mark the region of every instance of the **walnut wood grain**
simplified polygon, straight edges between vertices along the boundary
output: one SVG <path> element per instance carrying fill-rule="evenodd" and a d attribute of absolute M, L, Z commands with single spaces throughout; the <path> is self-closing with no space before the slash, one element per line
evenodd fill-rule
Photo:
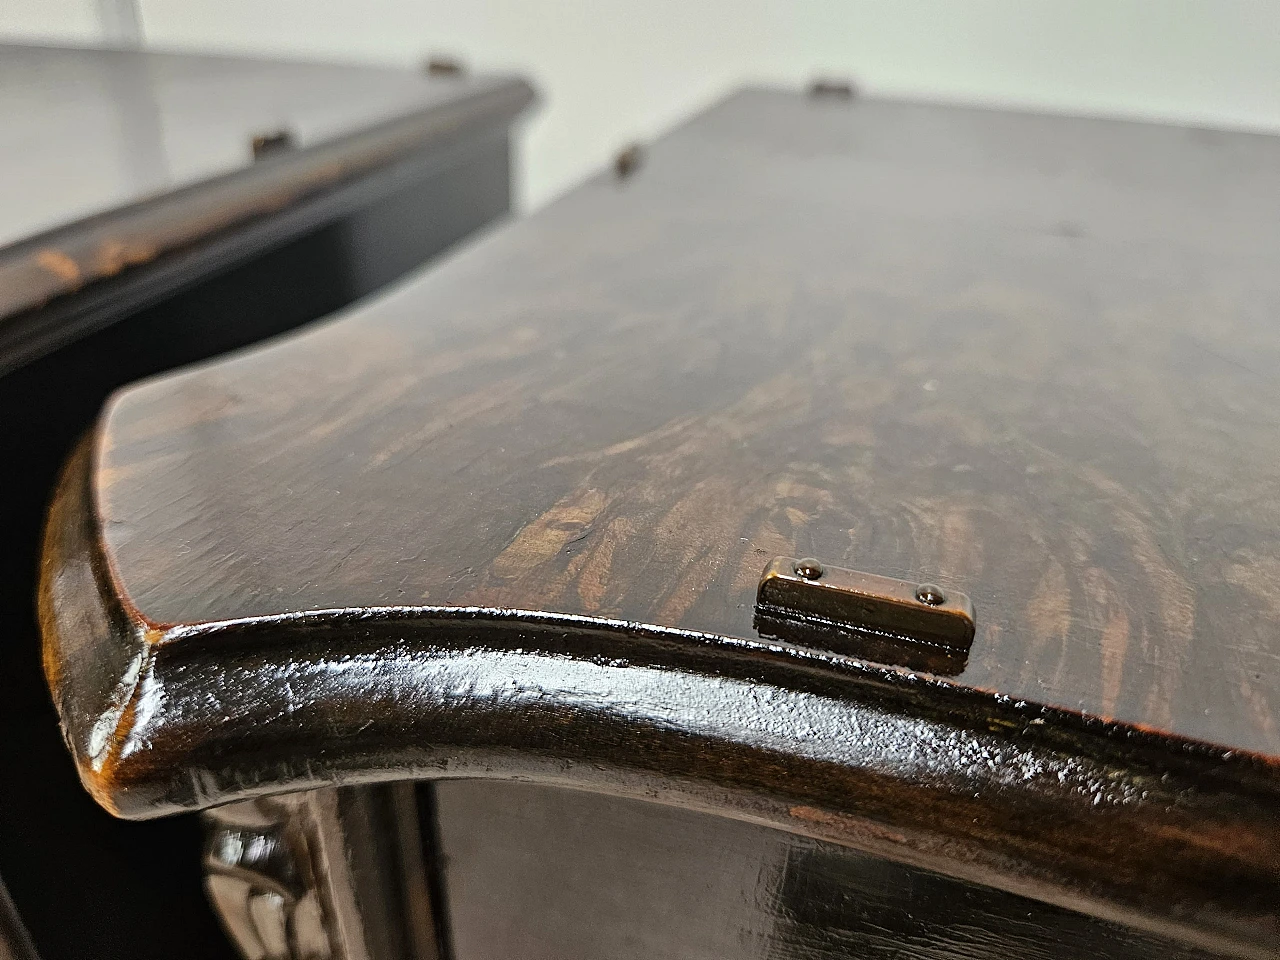
<path fill-rule="evenodd" d="M 272 793 L 410 779 L 508 779 L 591 791 L 699 810 L 837 844 L 1230 955 L 1269 958 L 1280 935 L 1280 824 L 1280 770 L 1262 758 L 987 693 L 918 674 L 784 645 L 586 618 L 480 608 L 358 608 L 155 629 L 122 606 L 86 504 L 89 460 L 83 447 L 68 465 L 48 522 L 40 601 L 48 679 L 85 787 L 111 812 L 143 818 Z"/>
<path fill-rule="evenodd" d="M 513 777 L 666 800 L 803 833 L 1231 952 L 1270 955 L 1277 939 L 1280 837 L 1276 572 L 1280 570 L 1280 335 L 1275 333 L 1278 141 L 1253 135 L 748 91 L 658 142 L 624 182 L 601 176 L 536 216 L 492 234 L 395 291 L 300 337 L 128 389 L 109 404 L 90 448 L 69 471 L 50 523 L 42 588 L 47 671 L 86 784 L 108 807 L 134 817 L 322 782 L 467 776 Z M 755 587 L 766 562 L 782 554 L 966 592 L 977 607 L 977 633 L 965 671 L 952 682 L 760 641 L 751 624 Z"/>
<path fill-rule="evenodd" d="M 1273 268 L 1280 194 L 1264 191 L 1280 149 L 1273 138 L 873 102 L 835 108 L 779 93 L 740 95 L 653 148 L 643 173 L 620 186 L 604 177 L 384 299 L 308 336 L 122 393 L 102 418 L 95 488 L 117 589 L 149 623 L 167 625 L 376 604 L 483 605 L 599 616 L 750 638 L 755 581 L 773 555 L 806 556 L 910 581 L 934 579 L 970 594 L 980 614 L 966 684 L 1258 752 L 1280 753 L 1280 604 L 1280 338 L 1270 320 L 1280 306 L 1280 275 Z"/>

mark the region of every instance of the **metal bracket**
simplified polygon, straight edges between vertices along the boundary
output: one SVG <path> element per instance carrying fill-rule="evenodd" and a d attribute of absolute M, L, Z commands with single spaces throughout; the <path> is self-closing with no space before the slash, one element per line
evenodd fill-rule
<path fill-rule="evenodd" d="M 948 675 L 959 673 L 964 668 L 975 633 L 974 609 L 968 596 L 929 584 L 918 584 L 847 569 L 827 566 L 811 558 L 776 557 L 766 568 L 759 583 L 756 606 L 756 627 L 763 634 L 860 658 Z"/>

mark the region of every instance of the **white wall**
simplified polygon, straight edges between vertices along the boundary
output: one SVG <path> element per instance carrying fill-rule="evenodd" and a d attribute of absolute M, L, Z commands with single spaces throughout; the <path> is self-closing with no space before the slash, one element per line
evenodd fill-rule
<path fill-rule="evenodd" d="M 541 204 L 601 165 L 626 141 L 653 136 L 735 85 L 756 80 L 799 86 L 815 73 L 849 74 L 871 92 L 1280 130 L 1280 1 L 1252 0 L 686 0 L 138 0 L 146 40 L 152 47 L 205 49 L 416 64 L 429 52 L 453 53 L 479 69 L 515 69 L 534 77 L 546 101 L 527 134 L 522 169 L 522 193 L 528 207 Z M 65 16 L 68 35 L 74 34 L 94 0 L 0 0 L 0 31 L 6 32 L 10 7 L 47 33 Z"/>
<path fill-rule="evenodd" d="M 18 39 L 31 41 L 62 42 L 81 44 L 92 43 L 101 37 L 102 29 L 96 0 L 0 0 L 0 39 Z"/>

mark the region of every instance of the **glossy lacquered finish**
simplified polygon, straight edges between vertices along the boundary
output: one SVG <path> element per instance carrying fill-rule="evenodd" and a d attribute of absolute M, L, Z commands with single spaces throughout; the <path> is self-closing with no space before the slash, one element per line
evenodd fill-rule
<path fill-rule="evenodd" d="M 93 236 L 124 237 L 129 224 L 180 230 L 181 248 L 120 270 L 19 314 L 0 318 L 0 462 L 8 468 L 0 510 L 0 616 L 6 640 L 0 650 L 0 727 L 17 732 L 0 743 L 0 872 L 41 956 L 48 960 L 122 957 L 131 960 L 225 960 L 236 952 L 222 935 L 201 890 L 201 827 L 195 815 L 142 825 L 113 821 L 79 788 L 40 666 L 34 598 L 41 528 L 58 470 L 78 436 L 90 429 L 108 394 L 122 385 L 281 334 L 365 296 L 510 210 L 509 107 L 529 95 L 517 78 L 427 77 L 416 71 L 151 54 L 2 47 L 0 51 L 0 163 L 8 188 L 0 192 L 0 261 L 10 268 L 28 253 Z M 252 161 L 253 135 L 290 130 L 292 149 Z M 349 175 L 330 181 L 313 175 L 334 146 Z M 253 206 L 221 210 L 228 197 L 267 201 L 267 208 L 226 226 Z M 30 293 L 7 272 L 0 299 Z"/>
<path fill-rule="evenodd" d="M 87 458 L 83 449 L 69 467 L 50 517 L 41 594 L 46 668 L 84 783 L 100 803 L 122 816 L 154 816 L 264 793 L 404 779 L 461 778 L 519 779 L 648 799 L 774 826 L 1243 956 L 1269 956 L 1277 933 L 1280 785 L 1274 767 L 1257 756 L 1186 742 L 798 647 L 614 622 L 487 608 L 361 608 L 157 630 L 141 627 L 111 590 L 111 569 L 95 543 L 84 502 Z"/>
<path fill-rule="evenodd" d="M 651 148 L 641 169 L 621 183 L 602 177 L 390 296 L 302 339 L 127 391 L 103 415 L 94 490 L 118 590 L 149 624 L 171 625 L 370 605 L 490 606 L 602 617 L 750 638 L 757 579 L 774 555 L 801 557 L 967 593 L 982 613 L 964 684 L 1149 726 L 1243 750 L 1280 753 L 1274 566 L 1280 563 L 1280 401 L 1267 371 L 1280 368 L 1280 340 L 1269 320 L 1280 290 L 1269 256 L 1280 221 L 1268 183 L 1280 154 L 1275 138 L 945 108 L 754 93 L 738 96 Z"/>
<path fill-rule="evenodd" d="M 1280 281 L 1266 256 L 1280 230 L 1271 183 L 1280 143 L 1263 137 L 754 91 L 732 98 L 649 149 L 623 180 L 602 176 L 536 216 L 486 237 L 396 292 L 293 340 L 136 387 L 117 396 L 65 477 L 48 528 L 42 594 L 47 673 L 85 784 L 110 810 L 139 818 L 285 789 L 408 778 L 509 777 L 660 801 L 775 827 L 1224 952 L 1270 956 L 1280 935 L 1280 783 L 1273 567 L 1280 565 L 1280 402 L 1270 377 L 1280 338 L 1266 320 Z M 806 558 L 971 597 L 978 612 L 972 649 L 953 680 L 755 629 L 760 571 L 775 557 Z"/>
<path fill-rule="evenodd" d="M 971 885 L 862 854 L 845 847 L 667 806 L 523 784 L 464 781 L 438 784 L 436 800 L 453 960 L 518 957 L 522 960 L 892 960 L 966 960 L 1008 958 L 1023 960 L 1190 960 L 1207 954 L 1031 900 Z"/>

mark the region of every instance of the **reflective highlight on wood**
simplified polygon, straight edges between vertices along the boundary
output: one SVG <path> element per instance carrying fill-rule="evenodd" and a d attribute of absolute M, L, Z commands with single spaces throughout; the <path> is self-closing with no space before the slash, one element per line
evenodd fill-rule
<path fill-rule="evenodd" d="M 1279 276 L 1260 251 L 1280 244 L 1279 141 L 1264 137 L 757 91 L 735 96 L 646 150 L 624 179 L 603 174 L 552 207 L 480 240 L 413 281 L 302 336 L 121 392 L 66 473 L 50 518 L 41 588 L 47 674 L 86 788 L 119 815 L 146 817 L 277 792 L 411 780 L 523 780 L 720 816 L 1129 928 L 1135 938 L 1244 957 L 1273 957 L 1280 938 L 1280 678 L 1273 570 L 1280 562 L 1280 398 L 1264 371 L 1280 367 Z M 906 582 L 931 616 L 965 593 L 980 611 L 969 655 L 928 663 L 754 627 L 760 570 L 780 555 Z"/>
<path fill-rule="evenodd" d="M 1276 138 L 874 101 L 816 102 L 797 94 L 741 93 L 646 150 L 646 163 L 623 182 L 605 174 L 532 217 L 490 235 L 394 293 L 305 336 L 124 391 L 103 414 L 94 495 L 118 590 L 148 623 L 163 626 L 367 606 L 496 607 L 615 619 L 750 639 L 759 571 L 775 555 L 802 557 L 969 594 L 982 615 L 964 684 L 1258 753 L 1280 755 L 1274 572 L 1280 568 L 1280 399 L 1265 371 L 1280 369 L 1280 277 L 1260 251 L 1280 246 Z"/>
<path fill-rule="evenodd" d="M 42 591 L 48 673 L 85 786 L 108 808 L 125 816 L 147 816 L 328 783 L 471 777 L 529 780 L 654 800 L 778 827 L 1241 956 L 1268 956 L 1280 927 L 1274 904 L 1280 887 L 1279 777 L 1274 766 L 1250 754 L 1216 748 L 790 646 L 597 620 L 493 609 L 357 609 L 147 631 L 137 629 L 109 591 L 110 574 L 91 540 L 83 502 L 87 461 L 84 450 L 70 466 L 51 514 Z"/>

